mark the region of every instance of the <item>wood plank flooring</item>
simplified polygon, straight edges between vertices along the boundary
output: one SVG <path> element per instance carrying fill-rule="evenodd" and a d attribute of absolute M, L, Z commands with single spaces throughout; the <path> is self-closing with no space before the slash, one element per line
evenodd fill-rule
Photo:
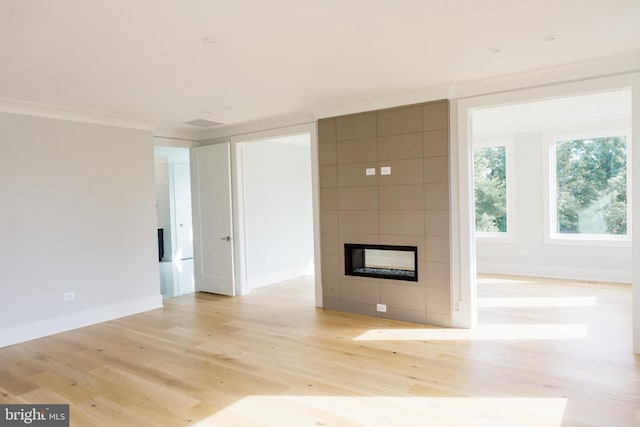
<path fill-rule="evenodd" d="M 231 298 L 206 294 L 194 294 L 165 300 L 165 308 L 0 349 L 0 403 L 71 403 L 71 426 L 510 426 L 640 426 L 640 358 L 631 353 L 631 294 L 629 285 L 599 284 L 511 277 L 479 277 L 479 328 L 472 330 L 452 330 L 322 310 L 313 308 L 313 286 L 307 279 L 292 280 L 256 290 L 248 296 Z"/>

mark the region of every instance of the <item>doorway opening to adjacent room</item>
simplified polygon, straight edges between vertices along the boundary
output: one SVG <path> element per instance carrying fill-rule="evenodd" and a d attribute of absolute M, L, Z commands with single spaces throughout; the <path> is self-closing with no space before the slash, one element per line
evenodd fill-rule
<path fill-rule="evenodd" d="M 244 295 L 264 285 L 299 279 L 300 283 L 307 284 L 315 298 L 315 306 L 321 306 L 321 289 L 316 276 L 319 246 L 317 171 L 317 149 L 315 123 L 294 126 L 209 140 L 191 150 L 194 210 L 195 272 L 196 290 L 225 295 Z M 224 188 L 213 188 L 213 181 L 225 181 Z"/>
<path fill-rule="evenodd" d="M 632 149 L 632 136 L 638 136 L 637 100 L 632 96 L 637 85 L 637 75 L 570 83 L 458 100 L 457 104 L 458 144 L 454 147 L 458 181 L 452 190 L 454 209 L 453 228 L 461 243 L 459 252 L 451 255 L 461 270 L 454 269 L 454 322 L 457 326 L 472 327 L 478 323 L 478 310 L 487 308 L 487 299 L 504 306 L 507 298 L 526 306 L 527 302 L 514 294 L 501 301 L 481 289 L 491 281 L 504 284 L 514 277 L 534 278 L 541 277 L 579 280 L 583 282 L 613 282 L 630 284 L 638 274 L 638 268 L 632 262 L 633 233 L 633 218 L 638 219 L 637 198 L 632 197 L 632 182 L 638 182 L 638 155 Z M 635 286 L 627 295 L 634 299 L 636 351 L 640 350 L 638 336 L 638 290 Z M 563 296 L 550 294 L 548 302 L 558 303 Z M 634 309 L 628 308 L 629 321 Z M 477 272 L 483 274 L 478 281 Z"/>
<path fill-rule="evenodd" d="M 619 321 L 618 331 L 630 325 L 631 242 L 630 161 L 631 92 L 627 89 L 478 109 L 471 112 L 472 130 L 475 208 L 476 262 L 478 273 L 478 322 L 480 326 L 515 322 L 519 313 L 519 321 L 542 329 L 553 324 L 565 325 L 569 318 L 586 328 L 597 313 Z"/>
<path fill-rule="evenodd" d="M 172 297 L 194 292 L 193 257 L 193 237 L 189 148 L 184 148 L 156 146 L 154 150 L 155 158 L 156 202 L 158 229 L 158 249 L 160 265 L 160 279 L 161 293 L 164 298 Z"/>
<path fill-rule="evenodd" d="M 310 133 L 297 134 L 242 142 L 236 146 L 238 173 L 239 231 L 244 259 L 240 266 L 245 288 L 250 291 L 259 287 L 314 274 L 314 245 Z"/>

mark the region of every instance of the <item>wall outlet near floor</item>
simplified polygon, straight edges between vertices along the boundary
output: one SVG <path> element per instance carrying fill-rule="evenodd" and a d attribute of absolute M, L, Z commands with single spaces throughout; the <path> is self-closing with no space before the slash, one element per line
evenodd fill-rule
<path fill-rule="evenodd" d="M 386 304 L 377 304 L 377 311 L 380 312 L 386 312 L 387 310 Z"/>
<path fill-rule="evenodd" d="M 64 293 L 63 296 L 64 301 L 67 302 L 75 299 L 75 292 L 66 292 L 68 293 Z"/>

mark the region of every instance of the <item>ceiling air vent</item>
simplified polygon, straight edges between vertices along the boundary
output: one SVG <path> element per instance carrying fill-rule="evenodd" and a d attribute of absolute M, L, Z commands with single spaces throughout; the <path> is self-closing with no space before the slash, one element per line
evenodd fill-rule
<path fill-rule="evenodd" d="M 200 127 L 204 127 L 206 128 L 218 126 L 223 125 L 223 123 L 216 122 L 204 119 L 196 119 L 184 123 L 187 125 L 196 126 Z"/>

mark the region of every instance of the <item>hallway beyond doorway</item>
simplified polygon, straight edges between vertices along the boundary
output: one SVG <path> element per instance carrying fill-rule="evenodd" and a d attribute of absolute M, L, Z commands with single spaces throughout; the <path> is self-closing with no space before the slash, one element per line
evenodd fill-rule
<path fill-rule="evenodd" d="M 187 294 L 194 292 L 194 264 L 193 257 L 189 259 L 177 260 L 170 262 L 168 261 L 159 263 L 160 275 L 160 288 L 163 299 L 170 298 Z"/>

